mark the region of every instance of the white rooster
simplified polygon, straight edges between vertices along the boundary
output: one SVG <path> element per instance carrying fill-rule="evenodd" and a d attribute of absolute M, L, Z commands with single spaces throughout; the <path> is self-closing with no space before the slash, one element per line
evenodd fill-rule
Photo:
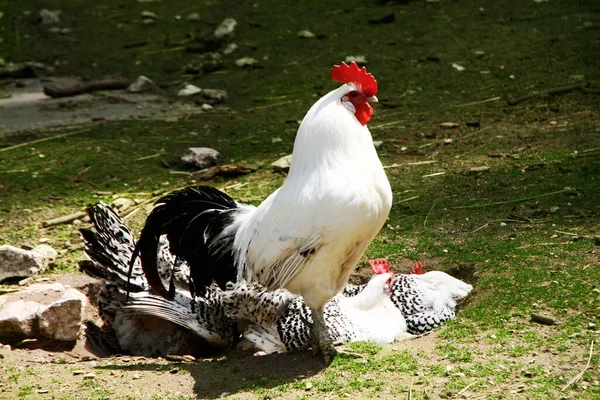
<path fill-rule="evenodd" d="M 344 63 L 331 69 L 331 79 L 344 84 L 324 96 L 312 106 L 302 121 L 295 140 L 290 171 L 284 184 L 257 207 L 239 205 L 226 195 L 210 187 L 189 188 L 175 193 L 158 205 L 150 215 L 142 232 L 138 248 L 144 271 L 152 288 L 167 298 L 172 298 L 175 288 L 172 284 L 167 291 L 158 275 L 156 251 L 159 237 L 165 233 L 169 240 L 171 252 L 190 265 L 192 293 L 202 293 L 214 280 L 222 287 L 228 281 L 258 282 L 269 290 L 284 288 L 302 297 L 312 312 L 311 344 L 314 352 L 321 352 L 328 363 L 337 352 L 325 324 L 323 308 L 344 286 L 362 254 L 385 222 L 392 204 L 391 188 L 373 144 L 371 135 L 366 125 L 374 113 L 369 102 L 376 102 L 377 83 L 373 76 L 353 62 L 349 66 Z"/>

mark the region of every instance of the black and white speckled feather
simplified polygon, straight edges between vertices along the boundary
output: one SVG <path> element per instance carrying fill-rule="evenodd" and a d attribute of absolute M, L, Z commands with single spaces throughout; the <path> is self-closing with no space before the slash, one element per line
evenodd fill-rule
<path fill-rule="evenodd" d="M 106 324 L 112 326 L 121 347 L 129 353 L 143 355 L 190 354 L 190 343 L 202 343 L 217 347 L 228 347 L 236 342 L 241 333 L 246 343 L 269 353 L 307 349 L 310 345 L 311 312 L 302 299 L 284 290 L 268 291 L 258 284 L 228 283 L 223 290 L 215 283 L 203 289 L 204 295 L 192 297 L 185 287 L 187 277 L 186 264 L 180 269 L 173 266 L 179 259 L 171 254 L 169 243 L 164 239 L 159 240 L 158 262 L 160 279 L 165 283 L 171 280 L 171 270 L 176 272 L 177 291 L 173 300 L 152 295 L 138 262 L 134 266 L 132 282 L 135 289 L 130 295 L 130 302 L 126 305 L 127 269 L 136 244 L 130 231 L 110 207 L 101 203 L 91 210 L 96 232 L 87 230 L 82 232 L 86 247 L 86 252 L 93 262 L 93 268 L 83 268 L 86 272 L 110 280 L 99 296 L 100 310 Z M 327 327 L 333 340 L 340 343 L 361 340 L 380 342 L 390 342 L 406 333 L 413 334 L 427 332 L 454 317 L 456 301 L 468 294 L 472 287 L 443 273 L 434 271 L 421 275 L 396 275 L 390 293 L 386 285 L 390 276 L 377 275 L 366 285 L 349 285 L 326 305 L 324 312 Z M 236 323 L 243 328 L 240 333 L 233 330 Z"/>

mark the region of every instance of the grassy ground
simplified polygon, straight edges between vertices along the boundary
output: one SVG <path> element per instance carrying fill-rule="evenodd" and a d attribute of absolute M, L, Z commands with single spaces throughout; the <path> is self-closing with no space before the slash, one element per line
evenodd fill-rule
<path fill-rule="evenodd" d="M 397 272 L 406 272 L 412 259 L 421 259 L 428 268 L 446 270 L 476 286 L 457 319 L 430 337 L 388 346 L 356 345 L 366 360 L 338 359 L 326 370 L 307 354 L 255 358 L 231 353 L 218 361 L 174 365 L 159 361 L 124 362 L 117 359 L 82 366 L 96 372 L 97 378 L 88 382 L 72 374 L 73 364 L 38 365 L 19 352 L 6 353 L 0 368 L 0 398 L 49 398 L 37 390 L 48 389 L 54 398 L 215 398 L 226 392 L 235 398 L 456 398 L 600 398 L 598 357 L 594 355 L 581 379 L 562 390 L 587 365 L 591 342 L 598 342 L 600 321 L 600 245 L 600 123 L 598 119 L 600 54 L 600 5 L 593 1 L 522 1 L 398 2 L 383 6 L 374 1 L 314 2 L 204 2 L 200 4 L 178 1 L 146 3 L 109 0 L 92 4 L 71 1 L 13 2 L 2 4 L 2 53 L 6 62 L 37 61 L 56 66 L 57 73 L 97 78 L 113 75 L 148 75 L 167 93 L 174 93 L 182 82 L 229 90 L 229 109 L 166 121 L 134 121 L 69 128 L 51 132 L 29 132 L 0 139 L 3 147 L 82 129 L 76 135 L 0 151 L 0 244 L 24 245 L 46 238 L 63 253 L 54 270 L 72 272 L 82 255 L 75 225 L 41 229 L 40 221 L 79 210 L 93 201 L 124 197 L 144 201 L 162 192 L 193 183 L 190 177 L 170 172 L 182 169 L 177 160 L 183 149 L 190 146 L 213 146 L 229 159 L 262 166 L 291 151 L 297 122 L 316 99 L 336 86 L 328 78 L 329 67 L 350 55 L 365 55 L 380 85 L 379 104 L 369 126 L 375 140 L 384 140 L 379 150 L 396 196 L 390 219 L 365 256 L 358 270 L 363 272 L 368 258 L 384 257 L 395 263 Z M 184 49 L 207 35 L 228 15 L 238 19 L 237 52 L 225 58 L 225 68 L 209 74 L 187 75 L 185 65 L 197 63 L 200 56 Z M 284 177 L 264 166 L 248 176 L 232 179 L 218 178 L 209 182 L 243 201 L 258 203 L 283 181 Z M 582 81 L 592 82 L 592 91 L 574 91 L 531 99 L 510 107 L 506 99 Z M 71 28 L 69 35 L 51 34 L 36 20 L 40 7 L 63 10 L 61 26 Z M 261 60 L 261 68 L 243 70 L 233 66 L 234 59 L 247 55 Z M 532 312 L 556 318 L 561 324 L 547 327 L 530 322 Z M 155 25 L 143 26 L 140 11 L 151 10 L 159 16 Z M 396 18 L 392 24 L 371 24 L 367 21 L 393 11 Z M 139 229 L 147 209 L 142 207 L 128 222 Z M 307 28 L 322 38 L 302 40 L 295 33 Z M 185 21 L 190 12 L 199 12 L 202 22 Z M 459 122 L 459 128 L 441 129 L 442 122 Z M 459 73 L 451 63 L 467 68 Z"/>

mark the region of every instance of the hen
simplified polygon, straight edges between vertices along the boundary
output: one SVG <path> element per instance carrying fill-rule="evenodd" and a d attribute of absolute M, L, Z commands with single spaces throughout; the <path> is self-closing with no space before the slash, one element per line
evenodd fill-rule
<path fill-rule="evenodd" d="M 313 352 L 321 351 L 327 363 L 337 353 L 324 321 L 324 307 L 344 286 L 362 254 L 383 225 L 390 211 L 392 196 L 390 186 L 366 125 L 374 113 L 369 102 L 376 102 L 377 83 L 373 76 L 353 62 L 349 66 L 344 63 L 331 69 L 331 79 L 344 84 L 322 97 L 310 109 L 301 123 L 295 140 L 290 170 L 284 184 L 257 207 L 239 205 L 224 193 L 209 187 L 188 188 L 174 193 L 161 201 L 148 218 L 141 235 L 138 248 L 144 272 L 152 288 L 166 298 L 172 298 L 176 290 L 172 284 L 167 291 L 158 275 L 156 250 L 160 236 L 167 235 L 171 252 L 177 256 L 176 264 L 185 261 L 190 265 L 191 293 L 202 293 L 214 280 L 222 287 L 228 281 L 257 282 L 268 290 L 285 289 L 302 297 L 312 313 L 311 341 Z"/>

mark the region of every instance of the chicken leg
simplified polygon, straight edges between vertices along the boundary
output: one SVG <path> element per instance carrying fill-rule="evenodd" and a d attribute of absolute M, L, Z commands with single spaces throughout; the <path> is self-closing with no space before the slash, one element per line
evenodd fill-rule
<path fill-rule="evenodd" d="M 311 329 L 311 343 L 313 351 L 315 355 L 319 352 L 323 355 L 325 363 L 329 364 L 337 354 L 338 352 L 328 331 L 327 325 L 325 323 L 323 307 L 318 308 L 311 308 L 312 319 L 313 321 Z"/>

